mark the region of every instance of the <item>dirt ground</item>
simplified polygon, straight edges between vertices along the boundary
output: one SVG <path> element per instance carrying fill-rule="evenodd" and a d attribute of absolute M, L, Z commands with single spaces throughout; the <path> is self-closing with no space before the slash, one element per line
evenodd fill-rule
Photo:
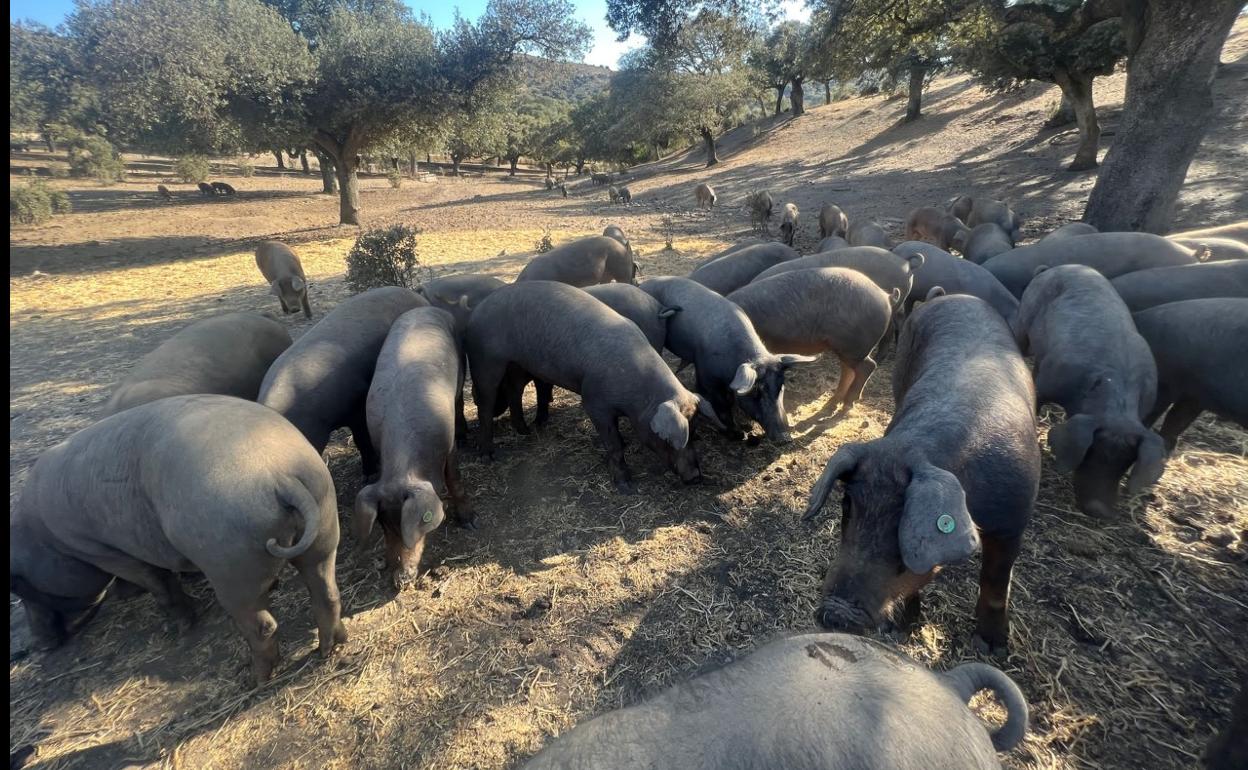
<path fill-rule="evenodd" d="M 317 659 L 306 595 L 290 570 L 273 601 L 286 656 L 276 681 L 249 691 L 244 645 L 202 581 L 188 583 L 202 618 L 187 634 L 174 632 L 148 597 L 108 602 L 84 632 L 55 653 L 28 653 L 11 605 L 10 746 L 35 746 L 29 767 L 499 768 L 514 765 L 580 719 L 630 702 L 790 631 L 811 630 L 821 575 L 835 550 L 835 523 L 804 527 L 798 520 L 811 485 L 836 446 L 882 434 L 892 409 L 887 359 L 848 418 L 828 419 L 821 411 L 837 378 L 834 362 L 794 369 L 787 398 L 797 440 L 787 447 L 731 445 L 717 436 L 698 437 L 708 484 L 686 489 L 632 441 L 627 451 L 641 494 L 617 495 L 576 397 L 560 392 L 547 435 L 525 438 L 499 423 L 500 460 L 487 465 L 468 452 L 463 470 L 483 527 L 473 532 L 447 525 L 432 535 L 421 582 L 395 598 L 383 585 L 377 551 L 360 556 L 345 533 L 338 574 L 352 640 L 327 663 Z M 1011 655 L 998 663 L 1023 687 L 1033 712 L 1029 736 L 1004 761 L 1014 768 L 1191 768 L 1212 733 L 1226 723 L 1233 692 L 1248 673 L 1248 432 L 1205 416 L 1185 434 L 1160 483 L 1107 524 L 1075 513 L 1068 483 L 1046 456 L 1039 502 L 1015 574 Z M 632 206 L 610 206 L 603 191 L 578 179 L 565 200 L 542 190 L 537 176 L 444 178 L 392 190 L 384 177 L 363 179 L 363 210 L 370 224 L 403 221 L 422 227 L 421 259 L 435 270 L 515 275 L 547 228 L 556 242 L 620 223 L 634 240 L 643 274 L 686 272 L 695 261 L 751 234 L 742 202 L 748 190 L 764 187 L 805 211 L 798 247 L 814 249 L 818 204 L 835 200 L 854 217 L 875 217 L 897 237 L 908 209 L 966 192 L 1006 198 L 1024 215 L 1029 238 L 1079 215 L 1095 175 L 1060 171 L 1074 149 L 1073 133 L 1038 129 L 1058 95 L 1038 85 L 1005 95 L 988 94 L 957 77 L 934 82 L 919 122 L 899 126 L 905 100 L 858 98 L 725 136 L 721 165 L 707 172 L 694 153 L 635 170 Z M 357 231 L 336 226 L 336 199 L 318 194 L 320 179 L 266 169 L 253 178 L 222 177 L 241 191 L 234 199 L 209 200 L 169 180 L 167 161 L 136 157 L 126 183 L 106 186 L 52 180 L 70 191 L 76 211 L 42 226 L 13 228 L 10 238 L 10 501 L 38 453 L 91 422 L 112 385 L 137 358 L 194 318 L 234 310 L 277 310 L 249 254 L 259 238 L 279 236 L 295 244 L 312 279 L 311 299 L 318 316 L 344 297 L 343 258 Z M 1184 189 L 1175 224 L 1200 227 L 1248 217 L 1244 172 L 1248 165 L 1248 26 L 1241 21 L 1223 56 L 1216 118 Z M 977 572 L 971 563 L 947 571 L 928 589 L 922 624 L 900 647 L 938 670 L 975 657 L 969 645 Z M 360 485 L 358 456 L 340 437 L 327 452 L 344 518 Z M 1097 86 L 1107 143 L 1112 141 L 1125 78 L 1116 74 Z M 37 151 L 11 159 L 11 180 L 58 162 Z M 693 211 L 692 187 L 710 181 L 723 204 L 712 212 Z M 157 181 L 176 190 L 173 204 L 156 198 Z M 285 320 L 297 336 L 309 323 L 293 315 Z"/>

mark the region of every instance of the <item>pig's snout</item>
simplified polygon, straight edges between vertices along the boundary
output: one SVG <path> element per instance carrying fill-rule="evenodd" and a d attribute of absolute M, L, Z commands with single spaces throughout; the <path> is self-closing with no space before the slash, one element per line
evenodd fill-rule
<path fill-rule="evenodd" d="M 816 621 L 823 629 L 831 631 L 839 631 L 855 634 L 861 634 L 872 624 L 870 616 L 857 602 L 834 596 L 825 596 L 815 614 Z"/>

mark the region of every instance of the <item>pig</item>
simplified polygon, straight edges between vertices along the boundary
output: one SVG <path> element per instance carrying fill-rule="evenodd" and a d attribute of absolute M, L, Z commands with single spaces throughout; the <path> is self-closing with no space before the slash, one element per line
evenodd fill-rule
<path fill-rule="evenodd" d="M 904 258 L 884 249 L 868 246 L 849 248 L 819 253 L 783 262 L 758 274 L 753 280 L 759 281 L 784 272 L 825 267 L 844 267 L 856 270 L 866 275 L 890 296 L 896 292 L 895 304 L 904 301 L 910 294 L 914 272 L 923 266 L 924 256 L 912 254 Z"/>
<path fill-rule="evenodd" d="M 1095 226 L 1085 223 L 1076 221 L 1068 223 L 1057 228 L 1040 239 L 1044 242 L 1085 235 L 1098 233 L 1099 231 Z"/>
<path fill-rule="evenodd" d="M 1147 342 L 1138 334 L 1129 311 L 1106 278 L 1091 267 L 1071 264 L 1042 270 L 1024 292 L 1013 327 L 1020 349 L 1034 356 L 1037 394 L 1040 403 L 1056 403 L 1066 411 L 1066 421 L 1049 429 L 1048 442 L 1060 470 L 1072 473 L 1077 506 L 1087 515 L 1105 518 L 1113 516 L 1120 478 L 1131 468 L 1128 486 L 1131 495 L 1156 482 L 1163 473 L 1166 451 L 1163 439 L 1142 421 L 1153 410 L 1157 392 L 1157 368 Z M 1099 237 L 1087 234 L 1069 242 Z"/>
<path fill-rule="evenodd" d="M 947 251 L 958 238 L 965 239 L 969 234 L 969 228 L 953 215 L 934 207 L 927 206 L 915 209 L 910 213 L 905 226 L 905 235 L 908 240 L 928 242 Z"/>
<path fill-rule="evenodd" d="M 507 284 L 495 277 L 483 274 L 469 273 L 443 276 L 424 282 L 415 289 L 416 293 L 428 301 L 431 306 L 440 308 L 450 313 L 454 317 L 457 337 L 461 339 L 472 310 L 487 296 Z"/>
<path fill-rule="evenodd" d="M 1248 297 L 1248 261 L 1229 260 L 1149 269 L 1132 272 L 1114 278 L 1111 283 L 1129 309 L 1134 312 L 1158 305 L 1185 300 L 1220 297 Z"/>
<path fill-rule="evenodd" d="M 791 247 L 794 242 L 795 235 L 799 220 L 799 212 L 795 204 L 791 203 L 787 203 L 783 205 L 782 218 L 780 229 L 783 243 Z"/>
<path fill-rule="evenodd" d="M 832 203 L 824 203 L 820 209 L 819 220 L 819 230 L 821 239 L 837 236 L 844 238 L 848 230 L 848 217 L 840 207 Z"/>
<path fill-rule="evenodd" d="M 767 350 L 744 311 L 735 304 L 695 281 L 685 278 L 665 277 L 648 279 L 640 287 L 667 307 L 681 307 L 681 312 L 668 319 L 667 348 L 674 354 L 695 366 L 695 391 L 709 402 L 726 435 L 739 440 L 745 438 L 744 432 L 737 426 L 732 408 L 735 402 L 747 416 L 762 426 L 768 439 L 781 443 L 790 441 L 789 427 L 783 404 L 784 373 L 795 364 L 813 361 L 811 356 L 785 354 L 776 356 Z"/>
<path fill-rule="evenodd" d="M 209 196 L 215 196 L 216 192 L 212 185 L 204 182 L 198 183 L 198 188 L 202 195 Z"/>
<path fill-rule="evenodd" d="M 837 235 L 831 235 L 822 238 L 815 252 L 820 253 L 845 248 L 849 248 L 849 243 L 844 237 Z"/>
<path fill-rule="evenodd" d="M 907 241 L 894 248 L 893 252 L 899 256 L 910 256 L 919 252 L 924 258 L 922 269 L 914 272 L 913 284 L 904 306 L 906 314 L 935 287 L 940 286 L 947 294 L 965 294 L 979 297 L 990 304 L 1007 322 L 1011 322 L 1018 309 L 1018 300 L 990 273 L 980 266 L 968 260 L 959 258 L 931 244 L 915 241 Z"/>
<path fill-rule="evenodd" d="M 696 203 L 698 208 L 702 208 L 713 209 L 714 205 L 717 200 L 717 197 L 712 187 L 705 183 L 700 183 L 695 187 L 694 194 Z"/>
<path fill-rule="evenodd" d="M 880 225 L 872 220 L 857 220 L 849 226 L 847 237 L 850 246 L 872 246 L 884 249 L 890 248 L 890 243 L 886 233 Z"/>
<path fill-rule="evenodd" d="M 974 200 L 971 196 L 963 195 L 959 195 L 949 201 L 946 205 L 946 211 L 958 219 L 965 223 L 969 218 L 971 210 L 973 206 Z"/>
<path fill-rule="evenodd" d="M 862 273 L 844 268 L 822 268 L 786 272 L 748 285 L 729 294 L 727 298 L 743 309 L 769 352 L 811 355 L 832 352 L 839 360 L 841 373 L 831 405 L 851 409 L 877 366 L 871 354 L 888 329 L 892 313 L 889 296 Z"/>
<path fill-rule="evenodd" d="M 980 266 L 988 259 L 1014 249 L 1014 241 L 1007 232 L 994 222 L 988 222 L 979 225 L 972 229 L 965 229 L 956 234 L 951 241 L 953 247 L 959 250 L 966 259 Z"/>
<path fill-rule="evenodd" d="M 380 521 L 385 543 L 385 560 L 395 588 L 400 589 L 416 577 L 426 537 L 446 519 L 442 498 L 449 497 L 451 514 L 461 526 L 474 527 L 474 513 L 462 483 L 455 443 L 456 401 L 460 397 L 463 375 L 453 315 L 437 307 L 420 307 L 404 312 L 394 323 L 379 354 L 366 402 L 368 430 L 381 461 L 381 478 L 363 487 L 355 499 L 352 531 L 359 547 L 364 548 L 375 523 Z"/>
<path fill-rule="evenodd" d="M 1006 232 L 1012 242 L 1016 242 L 1020 237 L 1021 218 L 1002 201 L 985 198 L 976 198 L 973 202 L 969 214 L 965 220 L 967 226 L 972 229 L 982 224 L 990 222 L 998 225 Z"/>
<path fill-rule="evenodd" d="M 1036 440 L 1035 395 L 1032 379 L 1005 321 L 985 301 L 964 294 L 932 297 L 915 310 L 902 331 L 892 378 L 895 411 L 882 439 L 841 445 L 812 489 L 804 519 L 814 520 L 838 482 L 844 486 L 839 551 L 826 576 L 816 619 L 824 628 L 859 631 L 873 626 L 905 628 L 919 616 L 921 589 L 942 566 L 964 561 L 983 546 L 974 645 L 979 650 L 1000 655 L 1008 648 L 1008 599 L 1011 574 L 1037 495 L 1041 458 Z"/>
<path fill-rule="evenodd" d="M 585 287 L 585 291 L 622 316 L 631 321 L 639 328 L 655 351 L 661 354 L 666 341 L 667 320 L 678 312 L 680 308 L 663 307 L 657 300 L 637 287 L 626 284 L 613 283 Z"/>
<path fill-rule="evenodd" d="M 212 182 L 211 185 L 214 193 L 225 196 L 233 196 L 237 190 L 227 183 L 221 182 Z"/>
<path fill-rule="evenodd" d="M 366 291 L 344 300 L 280 355 L 267 372 L 260 388 L 259 402 L 277 411 L 298 428 L 318 452 L 323 452 L 333 431 L 341 427 L 349 427 L 362 460 L 363 475 L 367 480 L 379 472 L 379 461 L 368 432 L 366 401 L 378 355 L 395 320 L 406 311 L 429 304 L 427 300 L 407 288 L 384 287 Z"/>
<path fill-rule="evenodd" d="M 1092 267 L 1107 278 L 1113 278 L 1126 273 L 1149 268 L 1195 263 L 1200 260 L 1196 252 L 1159 236 L 1140 232 L 1113 232 L 1082 235 L 1077 237 L 1046 241 L 1014 249 L 991 258 L 982 265 L 1019 299 L 1039 267 L 1076 264 Z"/>
<path fill-rule="evenodd" d="M 1223 225 L 1177 232 L 1169 234 L 1169 238 L 1198 240 L 1208 238 L 1224 238 L 1242 242 L 1248 242 L 1248 220 L 1231 223 Z"/>
<path fill-rule="evenodd" d="M 681 768 L 685 770 L 741 770 L 763 768 L 795 770 L 964 770 L 1001 768 L 995 752 L 1011 750 L 1025 735 L 1029 709 L 1018 686 L 1000 670 L 978 662 L 965 663 L 943 673 L 932 672 L 891 648 L 873 640 L 840 634 L 804 634 L 773 641 L 739 660 L 671 688 L 642 703 L 598 716 L 560 736 L 523 766 L 527 770 L 612 770 L 616 768 Z M 990 732 L 968 707 L 972 695 L 987 688 L 1006 706 L 1006 723 Z"/>
<path fill-rule="evenodd" d="M 174 197 L 168 188 L 164 185 L 157 185 L 157 191 L 161 198 L 167 201 L 173 201 Z"/>
<path fill-rule="evenodd" d="M 276 241 L 265 241 L 258 246 L 255 255 L 256 263 L 266 281 L 270 284 L 272 294 L 278 297 L 283 313 L 292 314 L 302 307 L 305 317 L 311 319 L 312 315 L 308 298 L 308 284 L 301 262 L 295 253 L 286 245 Z"/>
<path fill-rule="evenodd" d="M 744 241 L 738 242 L 719 252 L 711 256 L 704 259 L 695 266 L 695 269 L 699 268 L 717 260 L 722 257 L 748 247 L 767 244 L 774 244 L 774 241 L 766 240 L 759 238 L 751 238 Z"/>
<path fill-rule="evenodd" d="M 22 599 L 41 645 L 58 645 L 65 640 L 66 616 L 96 606 L 112 580 L 146 590 L 185 623 L 193 616 L 192 604 L 181 588 L 175 572 L 203 572 L 219 601 L 234 620 L 250 647 L 252 676 L 258 686 L 269 679 L 279 659 L 277 624 L 268 609 L 269 594 L 287 560 L 298 570 L 310 594 L 323 657 L 346 638 L 335 574 L 339 529 L 333 480 L 319 455 L 289 422 L 273 411 L 250 401 L 219 395 L 189 395 L 150 402 L 103 419 L 42 454 L 32 469 L 10 520 L 10 591 Z"/>
<path fill-rule="evenodd" d="M 703 264 L 689 275 L 690 279 L 722 295 L 726 295 L 747 284 L 762 272 L 777 265 L 800 258 L 800 254 L 790 246 L 783 243 L 769 242 L 730 251 Z"/>
<path fill-rule="evenodd" d="M 1212 237 L 1196 238 L 1177 238 L 1169 235 L 1169 239 L 1181 245 L 1194 250 L 1208 252 L 1210 260 L 1248 260 L 1248 241 L 1241 241 L 1228 238 L 1216 238 Z"/>
<path fill-rule="evenodd" d="M 556 282 L 536 281 L 513 284 L 490 295 L 474 312 L 466 333 L 466 343 L 480 425 L 479 449 L 489 458 L 493 451 L 493 421 L 500 393 L 510 400 L 512 420 L 523 422 L 519 388 L 511 386 L 517 379 L 531 378 L 578 393 L 606 449 L 610 478 L 620 493 L 635 493 L 630 470 L 625 463 L 617 419 L 627 417 L 643 444 L 666 462 L 685 483 L 699 483 L 701 476 L 690 423 L 696 412 L 715 422 L 714 413 L 702 398 L 686 390 L 636 325 L 585 292 Z"/>
<path fill-rule="evenodd" d="M 205 394 L 229 395 L 248 400 L 256 400 L 265 374 L 275 359 L 292 344 L 291 336 L 278 321 L 262 315 L 240 312 L 213 317 L 188 325 L 143 357 L 117 385 L 102 410 L 103 417 L 155 400 L 178 395 Z"/>
<path fill-rule="evenodd" d="M 631 248 L 608 236 L 592 236 L 572 241 L 533 258 L 520 273 L 515 281 L 542 280 L 556 281 L 579 287 L 614 281 L 636 284 L 637 269 L 632 256 Z"/>
<path fill-rule="evenodd" d="M 616 186 L 612 185 L 607 190 L 610 202 L 614 204 L 619 202 L 620 198 L 619 190 Z"/>
<path fill-rule="evenodd" d="M 631 204 L 631 193 L 628 187 L 624 186 L 618 188 L 619 199 L 622 204 Z"/>
<path fill-rule="evenodd" d="M 603 231 L 602 235 L 606 237 L 611 237 L 618 241 L 627 248 L 631 249 L 631 245 L 622 228 L 616 225 L 608 225 Z"/>
<path fill-rule="evenodd" d="M 769 233 L 769 225 L 774 205 L 772 196 L 768 190 L 751 192 L 747 200 L 747 204 L 750 210 L 752 227 L 765 233 Z"/>
<path fill-rule="evenodd" d="M 1133 318 L 1138 332 L 1147 342 L 1156 362 L 1158 373 L 1158 394 L 1153 408 L 1143 422 L 1151 427 L 1164 412 L 1166 416 L 1159 432 L 1168 450 L 1173 451 L 1179 436 L 1205 410 L 1248 428 L 1248 326 L 1248 297 L 1196 299 L 1169 303 L 1134 313 Z"/>

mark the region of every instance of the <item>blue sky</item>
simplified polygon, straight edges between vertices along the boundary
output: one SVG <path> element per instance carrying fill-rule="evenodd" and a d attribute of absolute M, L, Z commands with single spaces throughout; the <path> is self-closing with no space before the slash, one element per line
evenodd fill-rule
<path fill-rule="evenodd" d="M 587 63 L 615 68 L 620 55 L 640 45 L 641 41 L 635 37 L 624 43 L 617 42 L 615 33 L 605 24 L 606 0 L 573 0 L 578 18 L 590 26 L 594 34 L 594 44 L 585 58 Z M 10 0 L 10 20 L 30 19 L 52 26 L 59 24 L 74 7 L 73 0 Z M 446 0 L 442 3 L 431 0 L 405 0 L 418 13 L 427 14 L 436 26 L 446 27 L 452 22 L 456 8 L 466 18 L 476 18 L 487 4 L 487 0 Z M 805 0 L 787 0 L 781 4 L 786 17 L 806 19 L 810 15 L 804 6 Z"/>

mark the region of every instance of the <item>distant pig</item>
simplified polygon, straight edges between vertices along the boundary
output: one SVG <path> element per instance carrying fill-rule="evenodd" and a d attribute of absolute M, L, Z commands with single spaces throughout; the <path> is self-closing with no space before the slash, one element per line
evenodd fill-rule
<path fill-rule="evenodd" d="M 1145 425 L 1152 426 L 1164 412 L 1166 417 L 1159 432 L 1169 450 L 1173 450 L 1179 436 L 1203 411 L 1211 411 L 1220 417 L 1248 429 L 1248 298 L 1213 298 L 1182 301 L 1157 306 L 1134 314 L 1135 325 L 1150 347 L 1158 368 L 1158 395 L 1152 410 L 1145 419 Z"/>
<path fill-rule="evenodd" d="M 442 309 L 427 307 L 408 310 L 395 321 L 380 352 L 367 399 L 367 421 L 375 449 L 381 459 L 381 477 L 361 489 L 355 500 L 353 531 L 358 546 L 363 548 L 375 523 L 380 521 L 385 542 L 386 562 L 396 589 L 415 579 L 426 536 L 444 521 L 443 496 L 450 497 L 452 514 L 462 526 L 474 527 L 474 514 L 462 483 L 455 443 L 455 406 L 463 380 L 454 318 Z"/>
<path fill-rule="evenodd" d="M 867 277 L 856 271 L 843 268 L 823 268 L 785 272 L 748 285 L 729 294 L 727 298 L 744 310 L 769 352 L 812 355 L 833 352 L 840 362 L 840 379 L 830 404 L 849 410 L 858 399 L 877 365 L 870 355 L 887 331 L 892 313 L 890 298 Z"/>
<path fill-rule="evenodd" d="M 908 256 L 918 253 L 924 256 L 923 268 L 914 272 L 913 285 L 904 306 L 907 313 L 935 287 L 941 287 L 949 294 L 963 294 L 976 296 L 990 304 L 1009 323 L 1017 312 L 1018 301 L 993 275 L 977 264 L 957 257 L 931 244 L 915 241 L 907 241 L 894 248 L 893 252 L 899 256 Z"/>
<path fill-rule="evenodd" d="M 616 312 L 636 324 L 653 348 L 661 354 L 666 340 L 667 320 L 681 309 L 665 307 L 651 296 L 637 287 L 626 284 L 613 283 L 585 287 L 585 291 Z"/>
<path fill-rule="evenodd" d="M 1129 309 L 1134 312 L 1167 303 L 1196 299 L 1222 297 L 1248 297 L 1248 261 L 1230 260 L 1169 267 L 1163 267 L 1131 272 L 1113 279 L 1111 283 Z"/>
<path fill-rule="evenodd" d="M 255 256 L 256 262 L 265 280 L 269 282 L 272 293 L 278 297 L 283 313 L 289 314 L 295 312 L 301 307 L 306 318 L 312 318 L 308 296 L 308 286 L 306 277 L 300 260 L 288 246 L 276 241 L 265 241 L 257 248 Z"/>
<path fill-rule="evenodd" d="M 1005 202 L 988 198 L 975 198 L 968 215 L 965 220 L 967 226 L 973 229 L 982 224 L 990 222 L 998 225 L 1008 234 L 1012 242 L 1016 242 L 1020 237 L 1021 219 Z"/>
<path fill-rule="evenodd" d="M 839 551 L 827 574 L 816 619 L 825 628 L 857 631 L 878 626 L 906 628 L 920 615 L 920 591 L 942 566 L 962 562 L 983 546 L 975 646 L 983 651 L 1004 652 L 1008 644 L 1008 599 L 1011 574 L 1037 494 L 1041 458 L 1036 439 L 1033 381 L 1004 321 L 986 302 L 971 296 L 937 296 L 916 309 L 902 331 L 892 378 L 895 412 L 882 439 L 842 445 L 833 455 L 812 491 L 805 519 L 816 517 L 837 484 L 843 484 Z"/>
<path fill-rule="evenodd" d="M 631 203 L 631 193 L 628 187 L 622 186 L 618 188 L 620 203 L 627 204 Z"/>
<path fill-rule="evenodd" d="M 745 434 L 737 427 L 732 407 L 736 403 L 748 417 L 761 425 L 769 439 L 782 443 L 790 440 L 788 420 L 783 407 L 784 372 L 793 365 L 815 360 L 809 356 L 772 354 L 767 350 L 742 309 L 699 283 L 685 278 L 666 277 L 648 279 L 640 287 L 667 307 L 680 307 L 682 311 L 668 320 L 667 348 L 683 360 L 695 364 L 696 391 L 708 401 L 730 437 L 741 439 Z"/>
<path fill-rule="evenodd" d="M 969 228 L 954 216 L 938 208 L 927 206 L 915 209 L 910 213 L 905 226 L 905 235 L 908 240 L 928 242 L 946 250 L 959 238 L 965 239 L 969 233 Z"/>
<path fill-rule="evenodd" d="M 555 281 L 578 287 L 613 281 L 635 284 L 637 271 L 630 248 L 614 238 L 607 236 L 593 236 L 576 240 L 534 257 L 519 274 L 516 281 L 542 280 Z"/>
<path fill-rule="evenodd" d="M 950 243 L 961 252 L 966 259 L 981 266 L 988 259 L 1014 249 L 1014 242 L 1007 232 L 994 222 L 979 224 L 974 229 L 959 231 Z"/>
<path fill-rule="evenodd" d="M 964 663 L 944 673 L 934 673 L 887 646 L 871 640 L 837 634 L 805 634 L 774 641 L 739 660 L 675 686 L 642 703 L 596 717 L 559 736 L 524 766 L 524 770 L 613 770 L 617 768 L 680 768 L 684 770 L 741 770 L 767 768 L 794 770 L 892 770 L 920 768 L 927 770 L 992 770 L 1001 767 L 995 752 L 1008 751 L 1024 738 L 1028 716 L 1027 704 L 1017 685 L 1005 673 L 983 663 Z M 1006 708 L 1006 723 L 990 732 L 968 707 L 971 697 L 984 688 L 992 691 Z"/>
<path fill-rule="evenodd" d="M 717 197 L 713 189 L 707 183 L 701 183 L 695 187 L 694 195 L 698 208 L 702 208 L 713 209 Z"/>
<path fill-rule="evenodd" d="M 887 234 L 879 224 L 872 220 L 857 220 L 849 226 L 847 237 L 850 246 L 871 246 L 887 249 L 891 246 Z"/>
<path fill-rule="evenodd" d="M 1081 222 L 1071 222 L 1057 228 L 1046 235 L 1040 241 L 1044 242 L 1085 235 L 1098 233 L 1099 231 L 1095 226 Z"/>
<path fill-rule="evenodd" d="M 102 411 L 102 416 L 108 416 L 144 403 L 176 395 L 207 394 L 229 395 L 255 401 L 267 371 L 277 357 L 292 344 L 291 337 L 281 323 L 263 315 L 241 312 L 208 318 L 185 327 L 142 358 L 117 385 Z"/>
<path fill-rule="evenodd" d="M 799 221 L 799 212 L 795 204 L 791 203 L 787 203 L 783 205 L 781 225 L 780 227 L 782 240 L 788 246 L 793 246 L 795 235 Z"/>
<path fill-rule="evenodd" d="M 769 191 L 764 190 L 752 192 L 747 199 L 747 204 L 750 210 L 752 226 L 765 234 L 769 234 L 769 225 L 774 206 L 773 199 Z"/>
<path fill-rule="evenodd" d="M 1056 403 L 1066 411 L 1066 421 L 1050 429 L 1048 441 L 1060 469 L 1073 472 L 1074 491 L 1079 508 L 1090 516 L 1109 517 L 1115 509 L 1120 478 L 1131 468 L 1128 486 L 1131 495 L 1156 482 L 1163 472 L 1166 452 L 1162 438 L 1141 422 L 1154 408 L 1157 388 L 1157 368 L 1147 342 L 1139 335 L 1128 310 L 1106 278 L 1092 268 L 1081 265 L 1065 265 L 1041 271 L 1024 292 L 1013 328 L 1021 350 L 1034 356 L 1038 403 Z M 1097 238 L 1090 234 L 1071 241 Z"/>
<path fill-rule="evenodd" d="M 833 236 L 839 236 L 843 238 L 848 232 L 848 218 L 840 207 L 832 203 L 824 203 L 820 209 L 819 220 L 820 239 L 826 239 Z"/>
<path fill-rule="evenodd" d="M 292 425 L 268 408 L 226 395 L 177 396 L 145 404 L 101 420 L 44 453 L 31 470 L 10 520 L 10 591 L 22 599 L 37 638 L 45 647 L 65 640 L 67 616 L 93 608 L 114 578 L 152 593 L 158 603 L 186 622 L 193 617 L 192 603 L 181 589 L 178 572 L 201 572 L 251 648 L 251 670 L 257 686 L 268 680 L 279 659 L 276 621 L 268 610 L 269 594 L 287 560 L 295 566 L 309 592 L 323 657 L 348 637 L 341 621 L 335 570 L 339 530 L 334 484 L 324 461 Z"/>
<path fill-rule="evenodd" d="M 722 295 L 726 295 L 747 284 L 762 272 L 782 263 L 800 258 L 800 254 L 788 245 L 782 243 L 770 242 L 732 250 L 698 267 L 689 275 L 690 279 Z"/>
<path fill-rule="evenodd" d="M 424 298 L 405 288 L 385 287 L 363 292 L 343 301 L 303 335 L 275 361 L 264 378 L 258 400 L 284 416 L 299 429 L 318 452 L 324 451 L 332 432 L 341 426 L 350 428 L 362 461 L 363 473 L 366 479 L 378 473 L 379 465 L 368 431 L 366 400 L 379 353 L 394 321 L 407 310 L 429 305 Z"/>

